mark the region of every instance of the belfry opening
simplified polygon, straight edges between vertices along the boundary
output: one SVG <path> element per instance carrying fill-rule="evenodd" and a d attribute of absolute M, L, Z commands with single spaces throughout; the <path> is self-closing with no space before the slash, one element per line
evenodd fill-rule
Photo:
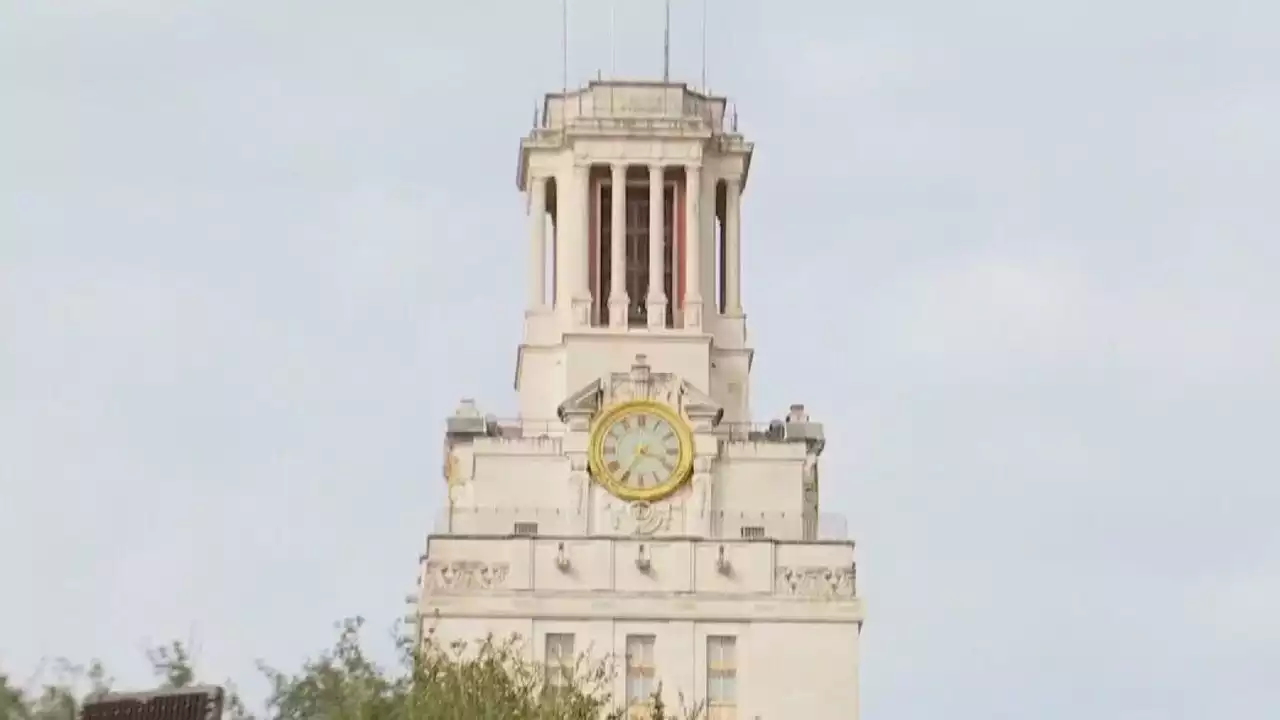
<path fill-rule="evenodd" d="M 610 167 L 596 166 L 591 172 L 590 283 L 592 298 L 591 323 L 594 327 L 612 325 L 611 300 L 616 300 L 613 265 L 615 247 L 622 250 L 622 281 L 627 304 L 613 303 L 614 308 L 625 307 L 625 326 L 636 328 L 649 326 L 650 298 L 676 298 L 677 302 L 667 302 L 662 310 L 661 327 L 674 327 L 682 286 L 678 282 L 681 253 L 677 252 L 684 233 L 675 211 L 684 195 L 683 169 L 662 167 L 656 174 L 645 167 L 627 166 L 619 173 L 612 172 Z M 614 243 L 614 230 L 617 224 L 614 218 L 615 197 L 621 199 L 622 244 Z M 661 263 L 654 263 L 651 244 L 656 240 L 660 248 Z M 660 292 L 651 287 L 651 278 L 661 272 Z M 621 193 L 615 193 L 615 174 L 623 179 Z M 654 193 L 654 185 L 661 189 Z M 655 175 L 661 176 L 655 184 Z"/>

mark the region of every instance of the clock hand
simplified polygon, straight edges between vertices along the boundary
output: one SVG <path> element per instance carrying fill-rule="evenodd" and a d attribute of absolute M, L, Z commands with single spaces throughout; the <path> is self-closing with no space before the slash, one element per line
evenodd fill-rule
<path fill-rule="evenodd" d="M 643 450 L 637 453 L 627 470 L 622 475 L 623 478 L 629 477 L 639 463 L 645 456 Z"/>

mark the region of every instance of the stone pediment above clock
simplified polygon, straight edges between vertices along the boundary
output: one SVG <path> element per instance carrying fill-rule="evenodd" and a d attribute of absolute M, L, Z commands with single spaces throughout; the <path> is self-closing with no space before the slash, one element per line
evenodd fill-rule
<path fill-rule="evenodd" d="M 643 355 L 637 355 L 630 371 L 613 373 L 606 377 L 595 380 L 572 394 L 558 407 L 558 416 L 573 430 L 586 430 L 595 414 L 603 408 L 623 402 L 646 400 L 660 402 L 674 408 L 689 421 L 695 432 L 712 430 L 725 414 L 723 408 L 705 392 L 673 373 L 654 373 Z"/>
<path fill-rule="evenodd" d="M 597 379 L 572 394 L 558 406 L 557 413 L 561 421 L 567 424 L 570 430 L 586 430 L 591 419 L 602 406 L 602 401 L 604 386 L 603 380 Z"/>

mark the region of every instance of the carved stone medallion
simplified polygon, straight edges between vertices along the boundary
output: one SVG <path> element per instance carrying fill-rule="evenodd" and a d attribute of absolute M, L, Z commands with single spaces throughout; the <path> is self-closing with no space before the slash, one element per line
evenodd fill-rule
<path fill-rule="evenodd" d="M 635 535 L 651 535 L 656 532 L 666 529 L 670 524 L 672 509 L 670 503 L 663 502 L 654 504 L 642 501 L 638 501 L 615 508 L 612 512 L 613 529 Z"/>

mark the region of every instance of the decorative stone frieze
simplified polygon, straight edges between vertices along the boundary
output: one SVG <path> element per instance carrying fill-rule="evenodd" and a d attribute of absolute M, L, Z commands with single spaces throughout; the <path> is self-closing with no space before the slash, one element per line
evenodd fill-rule
<path fill-rule="evenodd" d="M 851 567 L 780 567 L 775 569 L 775 593 L 780 595 L 811 599 L 852 599 L 855 595 L 855 570 Z"/>
<path fill-rule="evenodd" d="M 423 588 L 429 592 L 456 592 L 495 589 L 503 586 L 508 576 L 510 568 L 509 563 L 488 563 L 477 561 L 427 561 Z"/>

